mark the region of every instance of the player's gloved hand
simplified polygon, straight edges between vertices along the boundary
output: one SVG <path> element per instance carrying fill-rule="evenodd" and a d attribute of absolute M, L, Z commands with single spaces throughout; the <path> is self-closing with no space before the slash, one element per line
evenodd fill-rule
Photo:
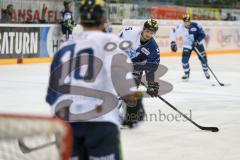
<path fill-rule="evenodd" d="M 140 53 L 135 50 L 131 49 L 130 48 L 127 52 L 128 55 L 130 59 L 132 59 L 138 56 Z"/>
<path fill-rule="evenodd" d="M 159 86 L 158 82 L 149 81 L 148 84 L 147 93 L 152 97 L 157 97 L 158 95 Z"/>
<path fill-rule="evenodd" d="M 138 92 L 134 92 L 133 94 L 123 96 L 122 98 L 123 100 L 128 106 L 135 107 L 137 103 L 138 99 L 142 98 L 142 93 L 137 91 Z"/>
<path fill-rule="evenodd" d="M 195 41 L 193 43 L 193 47 L 197 47 L 200 43 L 201 42 Z"/>
<path fill-rule="evenodd" d="M 175 41 L 172 41 L 170 44 L 172 52 L 176 52 L 177 50 L 177 45 Z"/>

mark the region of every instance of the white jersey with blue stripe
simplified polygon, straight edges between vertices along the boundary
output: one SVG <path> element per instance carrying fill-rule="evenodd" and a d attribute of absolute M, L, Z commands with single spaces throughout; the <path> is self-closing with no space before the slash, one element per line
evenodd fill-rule
<path fill-rule="evenodd" d="M 171 33 L 170 37 L 171 41 L 176 41 L 177 37 L 182 37 L 183 39 L 183 48 L 185 48 L 192 49 L 192 48 L 194 41 L 198 41 L 200 43 L 204 43 L 204 40 L 205 34 L 203 30 L 197 23 L 191 22 L 189 28 L 187 28 L 184 26 L 184 22 L 180 22 L 171 32 Z"/>
<path fill-rule="evenodd" d="M 92 118 L 86 121 L 95 121 L 102 122 L 104 121 L 111 122 L 118 125 L 121 123 L 119 117 L 119 112 L 117 108 L 119 104 L 118 98 L 119 94 L 116 90 L 116 86 L 114 86 L 112 76 L 112 68 L 116 68 L 120 71 L 123 64 L 115 64 L 118 66 L 114 66 L 113 62 L 113 57 L 122 53 L 122 55 L 127 55 L 119 48 L 119 44 L 123 41 L 115 35 L 98 31 L 91 31 L 87 32 L 82 32 L 76 39 L 68 41 L 63 45 L 55 55 L 51 67 L 51 74 L 46 101 L 50 104 L 53 112 L 55 112 L 60 104 L 64 102 L 72 101 L 69 107 L 69 111 L 71 115 L 75 115 L 75 118 L 67 120 L 71 122 L 78 122 L 77 114 L 80 120 L 82 115 L 91 111 L 95 114 L 97 112 L 101 112 L 101 107 L 98 111 L 98 107 L 106 100 L 113 98 L 115 106 L 111 106 L 113 109 L 100 116 Z M 59 74 L 53 75 L 54 71 L 58 70 L 61 66 L 64 69 L 59 70 Z M 110 98 L 102 97 L 100 96 L 101 94 L 110 95 Z M 135 85 L 134 81 L 130 79 L 128 83 Z M 132 93 L 129 89 L 124 95 Z M 62 81 L 60 86 L 53 86 L 57 83 L 60 83 Z M 108 43 L 111 43 L 108 48 L 106 47 Z M 64 65 L 70 66 L 65 69 Z M 92 56 L 98 58 L 93 60 Z M 85 59 L 81 56 L 88 56 Z M 62 90 L 63 86 L 67 89 Z M 94 62 L 98 60 L 98 64 Z M 57 91 L 59 90 L 64 92 L 64 93 Z M 80 94 L 76 94 L 79 90 Z M 93 71 L 90 70 L 94 67 Z M 115 46 L 111 44 L 117 44 Z M 73 70 L 72 67 L 76 67 Z M 72 61 L 76 60 L 76 62 Z"/>

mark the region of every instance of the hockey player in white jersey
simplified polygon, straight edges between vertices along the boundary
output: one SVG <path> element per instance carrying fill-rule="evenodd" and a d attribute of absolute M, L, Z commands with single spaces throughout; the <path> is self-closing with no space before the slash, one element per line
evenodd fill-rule
<path fill-rule="evenodd" d="M 189 61 L 192 51 L 195 50 L 195 46 L 201 55 L 199 56 L 198 54 L 198 57 L 201 62 L 204 74 L 207 79 L 211 78 L 208 72 L 207 61 L 207 57 L 204 46 L 204 39 L 207 39 L 206 35 L 201 26 L 194 22 L 191 22 L 191 18 L 188 14 L 183 16 L 183 22 L 179 23 L 179 25 L 172 30 L 170 35 L 171 41 L 171 45 L 170 43 L 171 49 L 174 52 L 178 51 L 177 50 L 176 37 L 178 36 L 182 36 L 183 40 L 183 45 L 182 62 L 182 66 L 184 71 L 184 75 L 181 79 L 189 79 L 190 73 L 190 68 Z"/>
<path fill-rule="evenodd" d="M 143 28 L 139 27 L 127 27 L 122 30 L 118 35 L 123 39 L 132 42 L 132 47 L 128 50 L 128 54 L 132 61 L 134 66 L 134 70 L 133 75 L 135 76 L 135 80 L 138 86 L 140 84 L 143 72 L 144 71 L 146 75 L 146 80 L 148 83 L 147 93 L 153 97 L 157 96 L 158 94 L 159 85 L 158 82 L 155 82 L 155 73 L 159 65 L 160 61 L 160 53 L 158 45 L 153 37 L 158 29 L 158 22 L 152 19 L 148 19 L 144 24 Z M 123 125 L 127 125 L 133 127 L 138 121 L 142 121 L 144 117 L 145 113 L 144 109 L 141 98 L 138 102 L 136 107 L 127 107 L 127 116 L 125 117 Z"/>
<path fill-rule="evenodd" d="M 50 105 L 56 116 L 70 123 L 73 130 L 73 145 L 72 160 L 97 160 L 101 159 L 112 160 L 121 160 L 119 130 L 118 126 L 120 122 L 118 110 L 119 101 L 118 96 L 130 105 L 136 105 L 138 94 L 133 90 L 136 85 L 134 79 L 126 79 L 127 74 L 132 72 L 132 65 L 126 62 L 127 58 L 125 51 L 128 47 L 122 45 L 122 41 L 117 35 L 102 32 L 105 30 L 104 25 L 106 19 L 101 1 L 87 0 L 82 2 L 80 9 L 81 24 L 84 31 L 80 34 L 78 38 L 65 42 L 55 55 L 51 67 L 51 72 L 46 100 Z"/>

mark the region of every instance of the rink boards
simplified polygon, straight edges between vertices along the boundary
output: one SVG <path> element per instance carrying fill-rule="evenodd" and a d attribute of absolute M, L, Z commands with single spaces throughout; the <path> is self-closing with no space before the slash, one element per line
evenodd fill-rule
<path fill-rule="evenodd" d="M 0 64 L 34 63 L 50 62 L 54 54 L 59 48 L 63 42 L 61 33 L 61 29 L 59 25 L 47 24 L 0 24 Z M 210 37 L 209 41 L 205 43 L 208 55 L 215 54 L 229 54 L 240 53 L 240 23 L 238 22 L 207 21 L 200 21 L 199 24 L 201 24 L 206 32 Z M 155 36 L 157 42 L 160 48 L 161 55 L 162 57 L 177 56 L 181 56 L 182 44 L 182 38 L 180 37 L 177 38 L 178 48 L 178 52 L 174 53 L 170 51 L 170 33 L 173 27 L 177 25 L 180 21 L 168 20 L 159 20 L 159 29 Z M 121 31 L 121 29 L 127 26 L 137 26 L 141 27 L 144 22 L 143 20 L 124 20 L 122 25 L 112 25 L 111 29 L 113 33 L 117 33 Z M 77 25 L 73 31 L 73 36 L 76 37 L 82 30 L 81 26 Z"/>

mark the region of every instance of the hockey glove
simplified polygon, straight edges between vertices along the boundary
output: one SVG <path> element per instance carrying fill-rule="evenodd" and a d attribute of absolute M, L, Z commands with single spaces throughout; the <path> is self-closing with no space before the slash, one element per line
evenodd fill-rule
<path fill-rule="evenodd" d="M 136 106 L 137 100 L 142 98 L 142 93 L 140 92 L 135 92 L 132 94 L 123 96 L 122 98 L 125 103 L 129 106 L 133 107 Z"/>
<path fill-rule="evenodd" d="M 158 92 L 159 86 L 158 82 L 149 81 L 148 84 L 147 93 L 152 97 L 157 97 L 158 96 Z"/>
<path fill-rule="evenodd" d="M 132 59 L 138 56 L 140 53 L 135 50 L 131 49 L 130 48 L 127 52 L 128 55 L 130 59 Z"/>
<path fill-rule="evenodd" d="M 198 41 L 194 41 L 193 43 L 193 47 L 197 47 L 199 44 L 199 42 Z"/>
<path fill-rule="evenodd" d="M 171 48 L 172 52 L 177 52 L 177 45 L 175 41 L 172 41 L 170 45 L 171 45 Z"/>

